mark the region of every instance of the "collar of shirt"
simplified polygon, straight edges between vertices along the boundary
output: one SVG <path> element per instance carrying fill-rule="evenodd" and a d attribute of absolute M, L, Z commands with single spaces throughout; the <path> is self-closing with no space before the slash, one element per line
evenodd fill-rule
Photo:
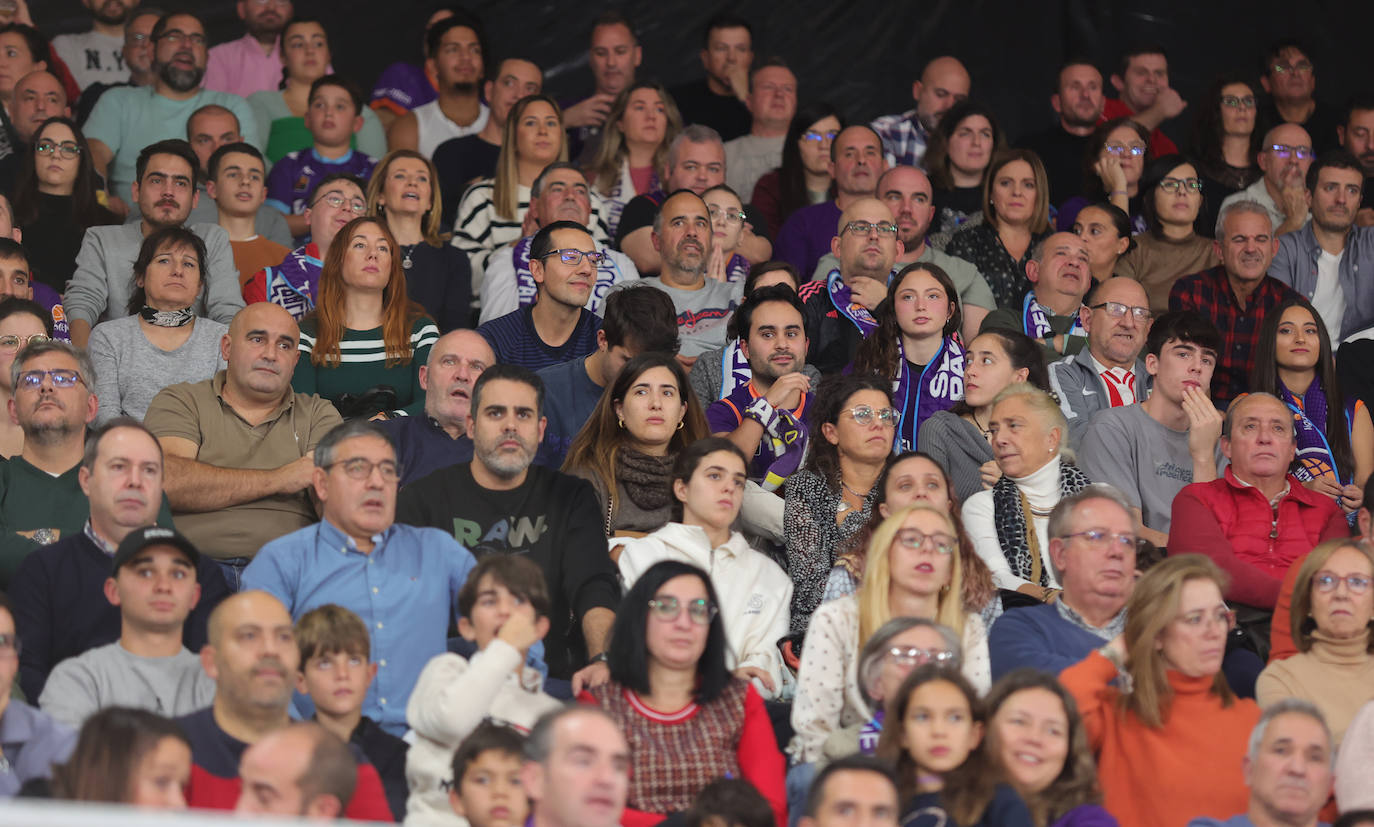
<path fill-rule="evenodd" d="M 354 154 L 354 150 L 350 147 L 341 157 L 334 159 L 327 159 L 319 155 L 313 145 L 310 149 L 310 153 L 313 158 L 321 164 L 330 165 L 338 165 L 346 163 L 351 160 Z"/>
<path fill-rule="evenodd" d="M 331 548 L 336 548 L 342 553 L 352 552 L 364 554 L 358 547 L 356 541 L 342 530 L 337 527 L 326 518 L 322 518 L 317 525 L 317 538 L 319 542 Z M 374 547 L 370 554 L 375 554 L 381 550 L 385 542 L 394 533 L 395 525 L 394 521 L 386 530 L 371 537 Z"/>
<path fill-rule="evenodd" d="M 1065 602 L 1062 598 L 1053 603 L 1061 618 L 1077 627 L 1106 640 L 1111 640 L 1123 632 L 1126 619 L 1126 612 L 1124 607 L 1105 625 L 1101 627 L 1094 626 L 1088 622 Z"/>
<path fill-rule="evenodd" d="M 1283 489 L 1273 497 L 1267 499 L 1271 509 L 1276 510 L 1281 501 L 1288 496 L 1291 490 L 1291 483 L 1286 476 Z M 1255 486 L 1235 475 L 1234 471 L 1231 471 L 1231 476 L 1240 486 L 1255 488 Z"/>
<path fill-rule="evenodd" d="M 222 369 L 215 374 L 211 380 L 213 392 L 224 407 L 238 416 L 238 413 L 224 397 L 224 390 L 227 380 L 227 369 Z M 279 418 L 282 413 L 294 405 L 295 391 L 288 384 L 281 401 L 270 416 L 258 425 L 268 424 Z"/>
<path fill-rule="evenodd" d="M 96 533 L 89 518 L 88 518 L 83 529 L 86 536 L 101 550 L 107 555 L 113 557 L 117 549 L 117 544 L 110 543 Z"/>

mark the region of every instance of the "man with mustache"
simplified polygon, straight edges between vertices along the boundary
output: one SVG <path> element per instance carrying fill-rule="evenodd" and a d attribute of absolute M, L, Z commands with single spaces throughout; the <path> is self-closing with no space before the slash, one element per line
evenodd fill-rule
<path fill-rule="evenodd" d="M 1105 102 L 1102 73 L 1093 64 L 1085 60 L 1071 60 L 1059 69 L 1056 92 L 1050 97 L 1050 104 L 1057 117 L 1055 124 L 1046 129 L 1024 137 L 1018 145 L 1033 150 L 1039 156 L 1044 166 L 1049 184 L 1050 204 L 1060 204 L 1079 193 L 1083 182 L 1083 161 L 1091 135 L 1102 118 Z"/>
<path fill-rule="evenodd" d="M 1360 210 L 1355 220 L 1358 226 L 1374 226 L 1374 94 L 1360 93 L 1353 96 L 1347 106 L 1342 124 L 1337 127 L 1337 134 L 1341 146 L 1359 159 L 1366 178 Z"/>
<path fill-rule="evenodd" d="M 40 700 L 50 674 L 58 663 L 121 638 L 121 608 L 107 597 L 107 584 L 120 544 L 139 531 L 170 532 L 151 524 L 171 525 L 162 493 L 163 455 L 156 441 L 142 424 L 128 418 L 118 418 L 96 433 L 89 443 L 73 476 L 80 487 L 72 492 L 43 491 L 68 506 L 89 502 L 88 519 L 61 539 L 30 554 L 20 566 L 11 584 L 16 620 L 25 638 L 20 660 L 20 683 L 27 697 Z M 175 566 L 199 597 L 170 613 L 141 603 L 132 612 L 145 611 L 143 624 L 136 618 L 128 652 L 147 657 L 184 647 L 194 653 L 205 643 L 208 614 L 228 594 L 223 578 L 212 562 L 196 556 L 189 567 Z M 133 692 L 142 704 L 151 701 L 141 683 L 139 687 L 120 686 L 120 692 Z M 80 699 L 56 698 L 53 703 L 80 706 Z M 168 673 L 163 672 L 149 680 L 158 684 Z M 132 661 L 116 656 L 126 668 Z M 69 686 L 76 676 L 70 672 L 66 676 Z M 150 565 L 165 569 L 164 560 Z"/>
<path fill-rule="evenodd" d="M 176 719 L 189 739 L 193 767 L 185 801 L 194 809 L 234 810 L 244 785 L 239 776 L 241 758 L 250 747 L 291 726 L 289 711 L 300 659 L 290 613 L 276 597 L 263 591 L 249 591 L 226 598 L 210 617 L 208 642 L 200 653 L 201 666 L 217 687 L 212 704 L 202 710 Z M 355 791 L 343 814 L 344 818 L 388 822 L 393 820 L 377 770 L 356 750 L 352 750 L 357 763 Z"/>
<path fill-rule="evenodd" d="M 239 39 L 221 44 L 209 50 L 204 82 L 205 88 L 235 95 L 245 98 L 257 91 L 277 89 L 281 81 L 283 60 L 281 52 L 280 36 L 286 24 L 295 15 L 292 0 L 239 0 L 236 5 L 237 16 L 243 21 L 247 33 Z"/>
<path fill-rule="evenodd" d="M 1262 204 L 1269 213 L 1275 237 L 1297 230 L 1308 221 L 1309 209 L 1304 181 L 1314 157 L 1312 139 L 1304 128 L 1295 124 L 1281 124 L 1265 132 L 1257 157 L 1257 163 L 1264 174 L 1248 187 L 1227 197 L 1221 207 L 1223 213 L 1228 205 L 1243 200 L 1251 200 Z"/>
<path fill-rule="evenodd" d="M 1273 233 L 1269 210 L 1259 202 L 1239 199 L 1223 207 L 1218 219 L 1215 245 L 1222 263 L 1208 270 L 1180 278 L 1170 290 L 1169 310 L 1193 310 L 1212 320 L 1222 334 L 1223 344 L 1212 380 L 1212 400 L 1223 411 L 1235 398 L 1248 391 L 1253 358 L 1265 314 L 1293 293 L 1288 286 L 1266 274 L 1280 243 Z"/>
<path fill-rule="evenodd" d="M 289 383 L 299 354 L 299 328 L 286 309 L 261 301 L 237 313 L 220 345 L 227 368 L 206 381 L 174 384 L 162 390 L 151 402 L 144 420 L 167 454 L 166 490 L 179 529 L 206 554 L 221 565 L 232 589 L 237 590 L 241 571 L 264 543 L 313 523 L 316 515 L 308 492 L 315 468 L 312 456 L 318 442 L 342 420 L 334 407 L 317 396 L 294 393 Z"/>
<path fill-rule="evenodd" d="M 474 443 L 473 461 L 444 468 L 404 487 L 397 504 L 397 519 L 413 526 L 430 526 L 449 533 L 476 554 L 524 554 L 541 567 L 552 602 L 551 618 L 571 618 L 571 622 L 553 623 L 544 641 L 550 677 L 573 680 L 573 694 L 583 685 L 595 685 L 610 678 L 604 655 L 620 592 L 616 571 L 606 549 L 601 510 L 589 482 L 532 463 L 545 432 L 543 384 L 535 374 L 517 365 L 499 364 L 486 368 L 474 385 L 466 428 Z"/>
<path fill-rule="evenodd" d="M 1268 273 L 1310 300 L 1326 325 L 1334 348 L 1347 337 L 1374 322 L 1374 284 L 1369 283 L 1368 274 L 1374 271 L 1374 227 L 1355 227 L 1355 219 L 1361 203 L 1365 181 L 1364 171 L 1358 158 L 1339 148 L 1326 153 L 1311 165 L 1306 175 L 1307 197 L 1313 220 L 1297 231 L 1280 236 L 1278 249 Z"/>
<path fill-rule="evenodd" d="M 219 104 L 234 114 L 246 139 L 256 145 L 259 129 L 253 110 L 241 96 L 201 88 L 206 69 L 206 35 L 202 22 L 192 14 L 174 13 L 162 16 L 153 27 L 150 36 L 154 48 L 153 68 L 156 78 L 151 86 L 110 88 L 101 95 L 84 126 L 96 171 L 106 177 L 112 210 L 124 215 L 128 208 L 121 199 L 139 179 L 135 164 L 144 148 L 159 141 L 184 136 L 188 118 L 206 104 Z M 279 80 L 281 70 L 279 61 L 274 69 Z"/>
<path fill-rule="evenodd" d="M 128 80 L 130 68 L 126 63 L 124 50 L 126 27 L 139 0 L 82 0 L 82 5 L 90 11 L 93 19 L 91 31 L 59 35 L 52 39 L 52 48 L 66 65 L 79 86 L 84 89 L 94 83 L 119 83 Z"/>
<path fill-rule="evenodd" d="M 379 668 L 362 704 L 362 712 L 397 737 L 407 730 L 405 713 L 408 697 L 429 659 L 446 651 L 446 635 L 451 609 L 476 560 L 448 532 L 397 522 L 398 465 L 390 437 L 375 423 L 353 419 L 329 431 L 314 450 L 319 461 L 312 474 L 312 490 L 321 507 L 321 521 L 266 543 L 243 573 L 244 589 L 260 589 L 279 598 L 295 620 L 326 603 L 340 606 L 361 617 L 371 634 L 372 660 Z M 310 706 L 308 697 L 300 696 L 296 704 L 303 709 Z"/>

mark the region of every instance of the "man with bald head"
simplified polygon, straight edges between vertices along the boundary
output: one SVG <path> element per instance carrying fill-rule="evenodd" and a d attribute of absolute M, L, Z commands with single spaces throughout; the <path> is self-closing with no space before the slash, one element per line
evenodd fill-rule
<path fill-rule="evenodd" d="M 208 708 L 177 719 L 190 741 L 193 768 L 185 799 L 192 808 L 228 810 L 236 807 L 243 786 L 238 773 L 249 747 L 290 726 L 289 708 L 300 660 L 291 615 L 278 599 L 264 591 L 246 591 L 225 599 L 209 617 L 209 640 L 200 653 L 202 668 L 217 685 L 213 703 Z M 362 760 L 355 772 L 355 792 L 343 815 L 356 820 L 392 821 L 376 768 Z"/>
<path fill-rule="evenodd" d="M 997 328 L 1020 332 L 1040 342 L 1049 362 L 1078 353 L 1086 343 L 1088 336 L 1081 317 L 1082 302 L 1091 285 L 1091 276 L 1086 242 L 1073 233 L 1059 231 L 1037 244 L 1026 267 L 1026 275 L 1032 286 L 1023 301 L 1021 310 L 999 309 L 989 313 L 982 325 L 981 330 Z"/>
<path fill-rule="evenodd" d="M 297 722 L 269 734 L 244 751 L 239 764 L 239 776 L 242 788 L 234 810 L 240 815 L 271 815 L 300 818 L 311 821 L 323 821 L 341 819 L 356 787 L 358 764 L 347 743 L 316 722 Z"/>
<path fill-rule="evenodd" d="M 25 74 L 15 85 L 10 113 L 15 132 L 24 144 L 31 143 L 35 132 L 42 123 L 52 117 L 71 117 L 69 103 L 64 86 L 53 74 L 43 69 Z"/>
<path fill-rule="evenodd" d="M 865 332 L 875 328 L 873 312 L 885 297 L 894 262 L 904 249 L 891 211 L 885 203 L 873 197 L 861 197 L 850 204 L 838 218 L 829 248 L 839 263 L 824 279 L 804 283 L 798 293 L 805 306 L 806 331 L 809 341 L 807 361 L 823 374 L 837 372 L 852 360 Z"/>
<path fill-rule="evenodd" d="M 904 113 L 882 116 L 871 124 L 884 143 L 887 163 L 921 167 L 931 135 L 945 112 L 955 104 L 968 97 L 971 84 L 969 73 L 957 57 L 943 56 L 932 59 L 924 68 L 919 79 L 913 82 L 912 95 L 917 107 Z"/>
<path fill-rule="evenodd" d="M 1309 218 L 1309 208 L 1306 185 L 1306 174 L 1315 157 L 1312 138 L 1302 126 L 1285 123 L 1274 127 L 1266 132 L 1256 159 L 1263 175 L 1248 187 L 1227 197 L 1220 208 L 1224 212 L 1229 205 L 1243 200 L 1259 202 L 1270 214 L 1274 237 L 1302 228 Z"/>
<path fill-rule="evenodd" d="M 220 348 L 228 367 L 206 381 L 171 385 L 159 393 L 150 405 L 144 420 L 167 454 L 165 487 L 178 528 L 220 563 L 231 588 L 237 590 L 241 571 L 264 543 L 315 522 L 315 514 L 308 492 L 314 471 L 313 450 L 318 440 L 342 420 L 333 405 L 317 396 L 295 393 L 289 384 L 299 353 L 299 328 L 289 313 L 278 305 L 260 301 L 243 309 L 234 318 Z"/>
<path fill-rule="evenodd" d="M 1050 382 L 1068 421 L 1070 445 L 1077 446 L 1093 415 L 1103 410 L 1131 405 L 1146 399 L 1149 394 L 1150 376 L 1140 356 L 1152 319 L 1143 285 L 1133 279 L 1117 277 L 1107 279 L 1090 292 L 1084 305 L 1079 308 L 1079 321 L 1087 335 L 1087 347 L 1050 365 Z"/>

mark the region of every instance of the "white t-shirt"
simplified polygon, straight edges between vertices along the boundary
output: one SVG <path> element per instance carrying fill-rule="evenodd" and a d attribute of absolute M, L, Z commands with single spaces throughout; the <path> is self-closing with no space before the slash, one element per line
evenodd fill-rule
<path fill-rule="evenodd" d="M 60 35 L 52 39 L 52 46 L 59 56 L 67 65 L 77 83 L 83 90 L 94 83 L 118 83 L 128 81 L 131 73 L 124 61 L 122 53 L 125 39 L 90 31 L 85 33 Z"/>
<path fill-rule="evenodd" d="M 1346 308 L 1346 300 L 1339 282 L 1339 266 L 1345 250 L 1335 256 L 1322 249 L 1317 260 L 1317 282 L 1311 298 L 1311 303 L 1321 315 L 1333 342 L 1340 342 L 1340 336 L 1343 316 Z"/>

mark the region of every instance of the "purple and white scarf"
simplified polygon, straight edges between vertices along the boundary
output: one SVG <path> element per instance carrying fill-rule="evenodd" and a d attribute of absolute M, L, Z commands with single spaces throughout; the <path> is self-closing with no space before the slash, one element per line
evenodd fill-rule
<path fill-rule="evenodd" d="M 1049 321 L 1049 313 L 1035 300 L 1033 291 L 1027 293 L 1023 303 L 1023 329 L 1026 335 L 1034 339 L 1043 339 L 1047 337 L 1051 337 L 1056 334 Z M 1081 336 L 1086 337 L 1086 332 L 1081 323 L 1081 317 L 1075 317 L 1072 328 L 1065 334 L 1066 338 L 1072 336 Z"/>
<path fill-rule="evenodd" d="M 919 427 L 934 412 L 951 409 L 955 403 L 963 398 L 965 352 L 956 339 L 951 335 L 942 341 L 941 348 L 925 367 L 921 375 L 916 378 L 904 354 L 904 348 L 899 337 L 899 372 L 893 383 L 893 399 L 902 415 L 895 436 L 894 453 L 916 450 Z"/>
<path fill-rule="evenodd" d="M 747 276 L 751 266 L 750 261 L 737 253 L 734 253 L 726 264 L 726 282 L 731 283 L 742 282 Z"/>
<path fill-rule="evenodd" d="M 1327 474 L 1334 475 L 1342 485 L 1352 482 L 1339 472 L 1327 437 L 1324 432 L 1328 415 L 1328 401 L 1319 378 L 1314 378 L 1301 399 L 1279 382 L 1280 396 L 1294 414 L 1296 439 L 1296 467 L 1293 473 L 1301 482 L 1307 482 Z M 1352 397 L 1345 407 L 1347 435 L 1350 431 L 1356 400 Z"/>
<path fill-rule="evenodd" d="M 878 323 L 870 311 L 860 303 L 853 301 L 851 290 L 842 280 L 838 269 L 832 269 L 827 277 L 827 291 L 833 305 L 839 314 L 856 326 L 865 339 L 877 329 Z"/>
<path fill-rule="evenodd" d="M 518 305 L 522 307 L 535 304 L 538 293 L 538 286 L 531 274 L 529 264 L 530 260 L 529 253 L 533 236 L 528 236 L 520 239 L 513 245 L 512 256 L 515 273 Z M 606 250 L 607 254 L 598 265 L 591 295 L 585 307 L 598 316 L 602 316 L 605 297 L 616 282 L 619 275 L 619 270 L 610 251 Z"/>
<path fill-rule="evenodd" d="M 749 383 L 752 379 L 752 371 L 748 360 L 743 353 L 740 340 L 736 339 L 728 343 L 724 350 L 722 358 L 722 379 L 718 399 L 724 399 L 728 397 L 739 387 Z"/>

